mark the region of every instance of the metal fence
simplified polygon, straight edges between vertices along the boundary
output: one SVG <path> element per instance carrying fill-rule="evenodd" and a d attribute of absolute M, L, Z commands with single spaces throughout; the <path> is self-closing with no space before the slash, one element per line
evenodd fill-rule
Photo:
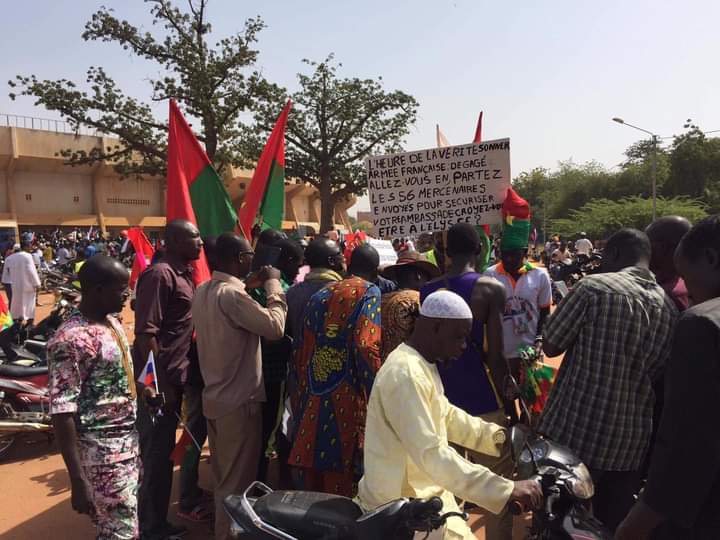
<path fill-rule="evenodd" d="M 104 135 L 102 132 L 96 129 L 85 126 L 81 126 L 77 129 L 72 126 L 66 121 L 19 115 L 0 113 L 0 127 L 15 127 L 19 128 L 32 129 L 77 135 L 95 136 L 99 137 Z"/>

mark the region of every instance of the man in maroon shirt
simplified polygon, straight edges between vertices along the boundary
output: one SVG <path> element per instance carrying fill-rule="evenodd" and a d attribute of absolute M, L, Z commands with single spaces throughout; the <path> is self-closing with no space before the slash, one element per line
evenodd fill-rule
<path fill-rule="evenodd" d="M 651 241 L 652 253 L 650 269 L 655 275 L 658 283 L 671 298 L 681 313 L 688 308 L 688 293 L 683 280 L 679 275 L 674 262 L 674 254 L 682 238 L 691 228 L 691 224 L 686 218 L 679 216 L 666 216 L 657 219 L 646 228 L 646 233 Z"/>
<path fill-rule="evenodd" d="M 154 354 L 159 390 L 164 396 L 163 414 L 157 416 L 153 422 L 141 391 L 139 391 L 138 424 L 143 472 L 138 504 L 141 535 L 143 539 L 159 540 L 175 536 L 183 532 L 184 528 L 175 526 L 166 521 L 172 484 L 173 465 L 170 455 L 175 445 L 175 434 L 183 389 L 186 382 L 189 363 L 188 354 L 191 345 L 193 330 L 191 307 L 195 290 L 190 263 L 198 258 L 203 244 L 198 229 L 189 221 L 178 220 L 168 223 L 165 231 L 166 253 L 163 261 L 149 267 L 141 276 L 136 288 L 134 362 L 135 373 L 141 373 L 151 350 Z"/>

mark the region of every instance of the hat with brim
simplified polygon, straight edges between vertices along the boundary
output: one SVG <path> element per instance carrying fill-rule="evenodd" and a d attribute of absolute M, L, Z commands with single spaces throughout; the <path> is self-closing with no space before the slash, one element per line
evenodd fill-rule
<path fill-rule="evenodd" d="M 397 282 L 397 270 L 402 267 L 414 266 L 420 270 L 426 272 L 432 279 L 440 276 L 442 271 L 434 264 L 430 262 L 421 254 L 416 251 L 405 251 L 400 254 L 395 264 L 385 267 L 382 271 L 382 276 Z"/>

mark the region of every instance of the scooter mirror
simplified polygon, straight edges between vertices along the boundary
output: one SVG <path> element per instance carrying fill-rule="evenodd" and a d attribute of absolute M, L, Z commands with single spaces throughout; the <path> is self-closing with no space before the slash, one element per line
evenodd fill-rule
<path fill-rule="evenodd" d="M 511 429 L 511 444 L 514 462 L 519 463 L 519 458 L 526 446 L 530 433 L 528 427 L 523 424 L 516 424 Z"/>

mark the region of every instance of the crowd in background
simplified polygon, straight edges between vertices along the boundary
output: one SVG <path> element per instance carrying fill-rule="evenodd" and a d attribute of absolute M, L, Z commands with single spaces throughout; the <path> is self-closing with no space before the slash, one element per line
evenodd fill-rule
<path fill-rule="evenodd" d="M 601 273 L 583 278 L 551 314 L 551 279 L 545 268 L 529 261 L 529 211 L 519 198 L 496 243 L 470 224 L 456 224 L 445 233 L 396 242 L 398 262 L 380 269 L 378 252 L 368 243 L 355 247 L 346 261 L 343 244 L 321 235 L 304 246 L 274 230 L 261 231 L 252 242 L 231 233 L 204 240 L 191 222 L 171 222 L 164 232 L 164 256 L 142 273 L 135 291 L 135 341 L 131 348 L 110 315 L 126 295 L 127 271 L 115 259 L 93 254 L 78 273 L 84 302 L 50 344 L 51 411 L 73 484 L 73 507 L 94 517 L 100 538 L 176 538 L 186 529 L 168 521 L 176 430 L 182 418 L 196 446 L 209 442 L 215 493 L 198 487 L 199 451 L 189 451 L 181 464 L 179 518 L 214 522 L 215 538 L 229 538 L 229 523 L 221 504 L 224 496 L 242 491 L 255 479 L 267 481 L 269 459 L 277 458 L 280 487 L 307 489 L 354 497 L 368 510 L 399 496 L 441 495 L 446 509 L 457 508 L 456 497 L 489 510 L 488 539 L 511 539 L 513 523 L 506 504 L 516 499 L 528 507 L 537 502 L 537 486 L 514 480 L 511 452 L 503 430 L 518 420 L 515 398 L 506 391 L 508 376 L 523 377 L 525 351 L 565 356 L 538 424 L 541 431 L 574 451 L 590 469 L 595 484 L 594 513 L 621 538 L 671 538 L 720 530 L 711 508 L 720 493 L 715 463 L 719 459 L 717 430 L 702 430 L 700 413 L 688 419 L 685 407 L 701 412 L 717 392 L 720 325 L 720 218 L 714 216 L 694 226 L 680 218 L 661 218 L 644 232 L 623 228 L 606 241 Z M 710 474 L 683 477 L 677 456 L 692 458 L 693 451 L 707 461 Z M 203 249 L 213 277 L 197 287 L 191 269 Z M 76 240 L 74 248 L 93 245 L 98 253 L 118 254 L 123 243 Z M 446 538 L 472 538 L 468 525 L 456 518 L 449 520 Z M 567 243 L 545 246 L 550 261 L 567 258 Z M 595 246 L 582 234 L 573 246 L 577 255 L 589 256 Z M 153 378 L 134 382 L 152 354 L 155 360 Z M 648 485 L 638 505 L 634 498 L 645 480 Z"/>

